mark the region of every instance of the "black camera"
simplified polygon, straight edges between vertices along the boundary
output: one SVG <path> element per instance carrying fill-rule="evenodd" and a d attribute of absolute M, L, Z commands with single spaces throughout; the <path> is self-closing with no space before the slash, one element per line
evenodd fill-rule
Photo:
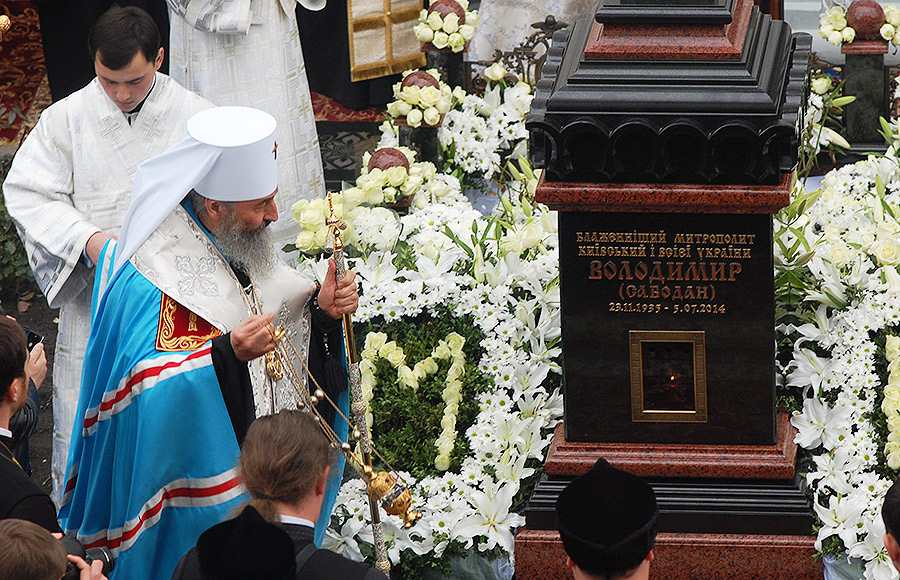
<path fill-rule="evenodd" d="M 114 569 L 115 561 L 110 551 L 104 547 L 90 548 L 86 549 L 82 543 L 74 536 L 66 535 L 60 540 L 67 553 L 76 556 L 83 558 L 89 565 L 95 560 L 99 560 L 103 562 L 102 574 L 107 575 Z M 80 576 L 80 569 L 72 562 L 68 562 L 63 580 L 78 580 Z"/>

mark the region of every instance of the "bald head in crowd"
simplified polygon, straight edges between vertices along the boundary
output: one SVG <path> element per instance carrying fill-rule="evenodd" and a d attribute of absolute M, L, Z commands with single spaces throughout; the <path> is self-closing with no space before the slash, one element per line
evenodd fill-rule
<path fill-rule="evenodd" d="M 560 534 L 567 557 L 567 564 L 576 580 L 644 580 L 649 578 L 649 568 L 652 561 L 659 513 L 654 493 L 651 487 L 638 476 L 613 467 L 602 457 L 587 473 L 577 478 L 564 489 L 557 500 L 557 516 Z"/>

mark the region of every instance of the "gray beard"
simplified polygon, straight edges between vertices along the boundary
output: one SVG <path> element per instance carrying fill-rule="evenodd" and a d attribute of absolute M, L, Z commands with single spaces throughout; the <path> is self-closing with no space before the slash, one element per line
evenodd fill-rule
<path fill-rule="evenodd" d="M 236 221 L 226 219 L 222 224 L 221 231 L 215 235 L 216 244 L 223 255 L 234 266 L 240 269 L 253 280 L 261 280 L 270 276 L 274 265 L 277 258 L 273 249 L 273 242 L 271 232 L 268 228 L 268 223 L 263 224 L 259 229 L 247 233 Z"/>

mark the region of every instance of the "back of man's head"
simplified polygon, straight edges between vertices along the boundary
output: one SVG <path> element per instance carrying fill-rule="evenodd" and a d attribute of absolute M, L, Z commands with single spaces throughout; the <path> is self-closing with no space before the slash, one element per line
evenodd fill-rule
<path fill-rule="evenodd" d="M 60 541 L 55 538 L 45 529 L 31 522 L 16 519 L 0 520 L 0 580 L 59 580 L 65 573 L 67 561 L 66 552 Z"/>
<path fill-rule="evenodd" d="M 15 379 L 25 375 L 25 364 L 27 357 L 27 343 L 24 332 L 19 324 L 14 320 L 5 316 L 0 316 L 0 403 L 5 397 L 8 390 Z"/>
<path fill-rule="evenodd" d="M 575 479 L 561 492 L 557 502 L 557 519 L 564 548 L 574 566 L 589 577 L 610 580 L 621 578 L 631 578 L 644 561 L 649 562 L 656 535 L 659 511 L 652 488 L 638 476 L 615 468 L 601 458 L 587 473 Z"/>
<path fill-rule="evenodd" d="M 895 566 L 900 566 L 900 545 L 898 545 L 900 530 L 900 479 L 889 488 L 885 496 L 882 508 L 882 519 L 885 526 L 886 533 L 884 539 L 885 546 Z"/>
<path fill-rule="evenodd" d="M 149 62 L 154 62 L 161 46 L 160 33 L 152 17 L 145 11 L 136 7 L 121 7 L 115 5 L 100 16 L 91 29 L 89 35 L 89 48 L 93 58 L 99 58 L 102 65 L 112 70 L 119 70 L 126 67 L 139 52 Z"/>

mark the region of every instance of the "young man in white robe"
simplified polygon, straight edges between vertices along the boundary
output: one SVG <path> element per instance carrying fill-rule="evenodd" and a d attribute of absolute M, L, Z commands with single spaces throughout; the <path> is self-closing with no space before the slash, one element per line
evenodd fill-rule
<path fill-rule="evenodd" d="M 211 103 L 186 90 L 175 81 L 157 72 L 164 57 L 159 32 L 152 18 L 139 8 L 113 8 L 102 15 L 90 31 L 89 42 L 97 76 L 89 85 L 47 108 L 15 157 L 3 188 L 5 204 L 24 243 L 36 280 L 52 308 L 60 308 L 58 336 L 53 367 L 53 395 L 54 425 L 52 471 L 55 501 L 60 502 L 68 448 L 80 390 L 83 357 L 90 330 L 94 264 L 104 243 L 117 235 L 129 203 L 133 177 L 139 163 L 161 153 L 184 136 L 188 119 L 196 112 L 212 107 Z"/>
<path fill-rule="evenodd" d="M 295 10 L 298 3 L 311 10 L 319 10 L 325 6 L 325 0 L 168 0 L 170 11 L 170 75 L 185 86 L 220 106 L 248 106 L 263 110 L 276 118 L 280 132 L 277 155 L 280 194 L 276 202 L 281 215 L 290 216 L 292 207 L 298 200 L 323 198 L 325 193 L 323 170 L 315 121 L 297 27 Z M 272 225 L 277 250 L 294 241 L 301 230 L 298 224 L 289 219 L 282 219 Z"/>

